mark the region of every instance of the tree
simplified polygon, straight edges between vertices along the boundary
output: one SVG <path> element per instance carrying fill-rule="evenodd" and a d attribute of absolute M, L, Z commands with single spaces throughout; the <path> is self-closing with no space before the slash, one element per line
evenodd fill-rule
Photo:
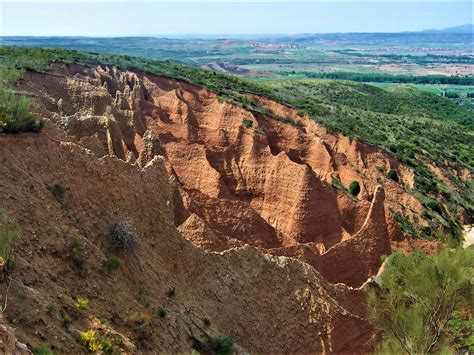
<path fill-rule="evenodd" d="M 392 169 L 388 171 L 387 176 L 392 180 L 398 183 L 399 181 L 399 177 L 397 171 L 393 169 Z"/>
<path fill-rule="evenodd" d="M 243 125 L 248 128 L 252 128 L 253 124 L 253 121 L 248 119 L 244 119 L 242 122 Z"/>
<path fill-rule="evenodd" d="M 359 182 L 357 181 L 352 181 L 349 186 L 349 190 L 353 196 L 357 196 L 360 192 L 361 191 Z"/>
<path fill-rule="evenodd" d="M 387 261 L 386 267 L 381 279 L 380 287 L 373 287 L 368 290 L 368 302 L 370 312 L 375 324 L 386 335 L 380 347 L 393 351 L 406 352 L 412 354 L 422 354 L 441 349 L 449 339 L 449 335 L 446 330 L 448 322 L 452 316 L 453 312 L 460 309 L 470 312 L 469 305 L 471 288 L 470 283 L 470 270 L 474 265 L 474 248 L 468 249 L 444 250 L 434 256 L 430 257 L 419 251 L 406 255 L 399 253 L 392 254 Z"/>

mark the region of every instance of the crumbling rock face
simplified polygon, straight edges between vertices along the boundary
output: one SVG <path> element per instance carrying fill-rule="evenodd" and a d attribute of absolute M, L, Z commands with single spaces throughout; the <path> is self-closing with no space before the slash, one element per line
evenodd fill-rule
<path fill-rule="evenodd" d="M 250 244 L 265 252 L 296 257 L 311 264 L 332 282 L 343 282 L 353 286 L 360 286 L 380 264 L 380 256 L 390 253 L 390 243 L 399 243 L 405 238 L 392 215 L 391 210 L 413 213 L 421 211 L 422 205 L 404 190 L 403 184 L 413 185 L 413 174 L 393 158 L 377 149 L 340 134 L 331 133 L 310 119 L 298 116 L 295 110 L 264 98 L 254 97 L 277 116 L 290 118 L 296 123 L 296 127 L 263 115 L 256 117 L 250 112 L 226 102 L 220 102 L 215 94 L 204 89 L 176 80 L 102 66 L 91 68 L 70 65 L 65 69 L 56 69 L 64 75 L 28 73 L 22 84 L 23 88 L 36 94 L 40 111 L 76 138 L 77 142 L 98 156 L 112 155 L 142 167 L 156 155 L 162 155 L 174 185 L 172 203 L 175 213 L 175 222 L 189 239 L 206 250 L 221 251 L 236 245 Z M 362 188 L 356 199 L 331 185 L 338 180 L 345 186 L 357 180 Z M 398 170 L 402 184 L 397 184 L 379 171 Z M 246 128 L 241 124 L 244 119 L 253 120 L 253 128 Z"/>
<path fill-rule="evenodd" d="M 142 168 L 111 156 L 98 157 L 89 150 L 73 142 L 53 125 L 48 124 L 40 134 L 0 135 L 0 201 L 21 233 L 15 245 L 15 257 L 18 265 L 8 295 L 8 307 L 3 316 L 4 321 L 14 327 L 17 338 L 33 347 L 45 343 L 63 353 L 82 353 L 83 347 L 77 340 L 81 332 L 99 327 L 97 318 L 106 319 L 107 329 L 114 334 L 122 334 L 128 346 L 138 352 L 189 353 L 194 340 L 224 334 L 231 334 L 240 348 L 253 353 L 309 353 L 370 351 L 374 345 L 370 340 L 374 330 L 364 316 L 364 309 L 360 306 L 361 292 L 341 284 L 331 285 L 310 265 L 295 259 L 264 254 L 253 246 L 236 247 L 209 228 L 205 219 L 193 214 L 178 228 L 190 240 L 205 247 L 229 249 L 219 253 L 207 253 L 183 237 L 175 226 L 174 188 L 162 157 L 155 157 Z M 110 226 L 117 221 L 127 220 L 140 237 L 134 253 L 120 255 L 122 266 L 115 270 L 105 269 L 107 259 L 118 254 L 110 245 Z M 58 183 L 65 189 L 61 195 L 54 194 L 46 187 Z M 71 240 L 78 235 L 82 236 L 75 252 L 71 255 Z M 88 299 L 87 308 L 77 308 L 76 297 Z M 161 308 L 167 311 L 164 319 L 158 317 L 154 311 Z M 4 280 L 0 286 L 3 297 L 7 286 Z M 212 322 L 207 328 L 203 323 L 204 317 Z M 169 289 L 175 289 L 174 296 L 169 296 Z"/>

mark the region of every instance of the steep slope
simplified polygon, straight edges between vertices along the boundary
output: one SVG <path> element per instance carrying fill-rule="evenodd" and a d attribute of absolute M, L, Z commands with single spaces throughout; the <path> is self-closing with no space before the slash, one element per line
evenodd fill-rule
<path fill-rule="evenodd" d="M 224 333 L 231 334 L 242 348 L 256 353 L 349 351 L 358 352 L 371 349 L 371 325 L 362 318 L 361 293 L 341 285 L 330 285 L 309 265 L 293 259 L 262 254 L 253 247 L 247 246 L 213 254 L 206 253 L 182 237 L 174 224 L 174 186 L 170 181 L 162 158 L 156 156 L 142 167 L 130 164 L 113 156 L 99 157 L 77 144 L 49 123 L 41 134 L 0 135 L 0 202 L 9 210 L 11 218 L 21 229 L 20 239 L 16 242 L 15 255 L 18 265 L 10 284 L 5 280 L 1 283 L 3 296 L 8 286 L 8 306 L 3 318 L 16 329 L 15 335 L 28 345 L 49 344 L 63 352 L 77 353 L 82 349 L 77 339 L 79 332 L 107 327 L 109 334 L 121 334 L 121 348 L 131 351 L 189 352 L 194 340 Z M 109 239 L 109 228 L 114 222 L 128 220 L 140 236 L 137 251 L 128 255 L 121 255 L 124 264 L 116 271 L 104 267 L 107 258 L 115 254 Z M 154 315 L 153 309 L 162 308 L 167 312 L 164 319 Z M 77 306 L 77 296 L 89 300 L 87 307 Z M 82 235 L 81 243 L 70 244 L 76 235 Z M 211 319 L 211 326 L 205 327 L 203 318 Z M 174 296 L 166 290 L 175 289 Z"/>
<path fill-rule="evenodd" d="M 190 221 L 180 230 L 193 241 L 204 227 L 215 241 L 199 244 L 208 250 L 221 251 L 238 245 L 249 244 L 278 255 L 292 255 L 310 263 L 332 282 L 341 282 L 358 287 L 377 269 L 382 255 L 390 254 L 390 242 L 396 243 L 404 238 L 391 211 L 400 211 L 404 214 L 420 213 L 424 207 L 403 187 L 413 185 L 413 173 L 390 156 L 374 148 L 339 134 L 331 133 L 308 118 L 298 116 L 294 110 L 267 99 L 256 98 L 270 110 L 268 115 L 256 114 L 221 100 L 210 91 L 176 80 L 102 66 L 91 68 L 74 65 L 57 66 L 53 74 L 27 73 L 20 88 L 33 94 L 42 115 L 49 118 L 97 156 L 113 155 L 142 167 L 156 154 L 162 154 L 173 181 L 175 204 L 181 205 L 179 218 L 173 217 L 177 226 L 185 222 L 187 216 L 197 216 L 206 227 Z M 334 253 L 355 261 L 360 267 L 349 268 L 341 263 L 328 262 Z M 359 181 L 361 192 L 356 199 L 339 186 L 347 186 L 353 181 Z M 397 183 L 384 175 L 380 170 L 397 170 L 401 183 Z M 376 227 L 373 232 L 366 235 L 360 231 L 367 222 Z M 254 128 L 247 128 L 241 123 L 251 119 Z M 371 267 L 362 267 L 369 257 Z M 371 205 L 376 205 L 377 213 L 372 213 Z M 356 243 L 359 247 L 344 247 Z M 287 124 L 284 119 L 297 124 Z"/>

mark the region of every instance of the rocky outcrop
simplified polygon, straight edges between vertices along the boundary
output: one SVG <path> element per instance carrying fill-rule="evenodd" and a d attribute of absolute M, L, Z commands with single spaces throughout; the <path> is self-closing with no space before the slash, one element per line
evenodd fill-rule
<path fill-rule="evenodd" d="M 159 136 L 152 130 L 147 130 L 143 136 L 141 145 L 142 145 L 137 163 L 141 167 L 143 167 L 156 156 L 161 154 L 160 147 Z M 128 152 L 132 155 L 134 153 Z"/>
<path fill-rule="evenodd" d="M 206 224 L 200 217 L 193 213 L 189 217 L 185 222 L 178 227 L 179 232 L 187 239 L 196 245 L 206 250 L 213 250 L 222 251 L 238 246 L 243 246 L 244 244 L 238 240 L 229 240 L 229 239 L 217 236 L 215 232 L 209 227 Z"/>
<path fill-rule="evenodd" d="M 324 253 L 320 264 L 318 268 L 327 280 L 334 283 L 341 282 L 353 286 L 359 286 L 366 281 L 365 275 L 372 275 L 376 274 L 381 264 L 381 257 L 389 255 L 391 251 L 390 241 L 387 228 L 385 224 L 378 222 L 385 220 L 384 201 L 384 192 L 382 188 L 377 187 L 366 219 L 360 230 L 352 237 L 342 242 L 335 245 Z"/>

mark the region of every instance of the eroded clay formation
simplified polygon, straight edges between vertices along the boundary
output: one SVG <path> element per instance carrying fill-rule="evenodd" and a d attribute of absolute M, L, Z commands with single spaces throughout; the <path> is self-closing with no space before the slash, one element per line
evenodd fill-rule
<path fill-rule="evenodd" d="M 204 89 L 175 80 L 107 67 L 87 68 L 76 66 L 59 70 L 57 75 L 29 74 L 24 83 L 28 90 L 36 94 L 43 105 L 43 114 L 49 117 L 82 145 L 99 157 L 111 155 L 143 167 L 156 155 L 163 155 L 175 192 L 174 204 L 179 210 L 175 222 L 185 237 L 207 250 L 218 251 L 249 244 L 276 255 L 294 256 L 313 265 L 332 283 L 343 282 L 352 286 L 360 286 L 380 265 L 380 256 L 391 253 L 390 245 L 404 238 L 391 212 L 401 210 L 408 214 L 422 211 L 420 203 L 403 189 L 403 185 L 413 185 L 413 174 L 393 158 L 377 149 L 340 134 L 332 133 L 306 117 L 299 117 L 294 110 L 267 99 L 256 97 L 274 114 L 297 122 L 296 127 L 264 115 L 255 116 L 244 109 L 218 99 L 217 95 Z M 355 200 L 330 184 L 337 178 L 346 187 L 353 181 L 360 182 L 361 192 Z M 397 169 L 402 184 L 387 179 L 380 170 Z M 245 128 L 242 120 L 251 120 L 254 128 Z"/>

